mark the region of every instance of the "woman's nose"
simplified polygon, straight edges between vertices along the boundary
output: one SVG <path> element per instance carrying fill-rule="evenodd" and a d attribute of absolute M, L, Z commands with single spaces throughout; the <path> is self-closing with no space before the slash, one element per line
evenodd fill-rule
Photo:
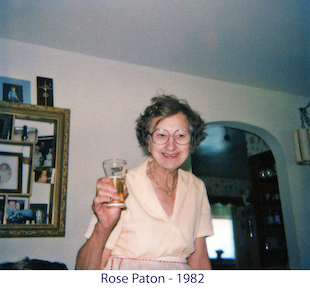
<path fill-rule="evenodd" d="M 173 150 L 175 149 L 177 145 L 175 141 L 173 136 L 170 136 L 170 137 L 167 143 L 166 144 L 166 148 L 169 150 Z"/>

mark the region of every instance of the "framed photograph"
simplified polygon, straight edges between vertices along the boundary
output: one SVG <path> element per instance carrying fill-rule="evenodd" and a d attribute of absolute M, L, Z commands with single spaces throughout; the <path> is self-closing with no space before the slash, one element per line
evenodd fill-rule
<path fill-rule="evenodd" d="M 40 105 L 49 106 L 53 107 L 53 79 L 40 77 L 37 77 L 37 104 Z"/>
<path fill-rule="evenodd" d="M 26 222 L 30 224 L 34 218 L 33 214 L 33 210 L 29 209 L 29 199 L 27 198 L 8 196 L 7 200 L 6 209 L 6 216 L 5 223 L 8 224 L 25 224 Z"/>
<path fill-rule="evenodd" d="M 7 196 L 3 195 L 1 196 L 0 197 L 0 225 L 4 223 L 5 207 L 5 197 Z"/>
<path fill-rule="evenodd" d="M 33 214 L 34 223 L 37 224 L 46 224 L 48 220 L 47 217 L 47 211 L 48 205 L 46 204 L 30 204 L 30 209 L 32 210 Z"/>
<path fill-rule="evenodd" d="M 14 142 L 7 140 L 0 140 L 0 152 L 4 153 L 9 153 L 22 154 L 21 159 L 22 166 L 21 173 L 21 193 L 29 195 L 31 194 L 32 176 L 33 159 L 34 151 L 34 143 L 28 142 Z M 1 164 L 4 156 L 0 155 L 0 162 Z M 11 191 L 3 191 L 3 193 L 12 193 L 12 189 Z M 0 191 L 1 194 L 1 188 Z"/>
<path fill-rule="evenodd" d="M 42 183 L 44 183 L 51 184 L 52 182 L 53 168 L 47 168 L 41 167 L 43 168 L 35 168 L 35 182 Z"/>
<path fill-rule="evenodd" d="M 26 126 L 20 127 L 14 127 L 14 131 L 13 140 L 20 141 L 25 141 L 32 142 L 36 143 L 37 141 L 38 130 L 35 128 L 29 127 L 25 125 Z"/>
<path fill-rule="evenodd" d="M 54 217 L 53 210 L 54 212 L 54 195 L 55 197 L 54 190 L 54 184 L 51 184 L 50 192 L 49 209 L 48 213 L 49 223 L 53 223 Z"/>
<path fill-rule="evenodd" d="M 0 150 L 0 193 L 21 193 L 22 181 L 22 154 L 18 153 L 2 152 Z"/>
<path fill-rule="evenodd" d="M 36 168 L 43 167 L 51 168 L 55 166 L 55 162 L 56 148 L 55 144 L 56 144 L 54 136 L 39 136 L 38 139 L 37 143 L 35 147 L 34 165 Z"/>
<path fill-rule="evenodd" d="M 0 100 L 5 101 L 11 102 L 26 103 L 30 104 L 31 102 L 31 98 L 30 89 L 31 85 L 30 81 L 11 78 L 5 77 L 0 76 L 0 89 L 1 93 Z"/>
<path fill-rule="evenodd" d="M 14 124 L 14 132 L 12 132 L 12 139 L 18 141 L 24 141 L 37 143 L 39 134 L 41 136 L 53 136 L 55 129 L 55 122 L 53 121 L 48 121 L 48 122 L 37 120 L 32 120 L 23 118 L 15 117 Z"/>
<path fill-rule="evenodd" d="M 9 114 L 1 114 L 0 112 L 0 139 L 4 139 L 7 140 L 11 139 L 12 129 L 12 124 L 13 116 Z"/>

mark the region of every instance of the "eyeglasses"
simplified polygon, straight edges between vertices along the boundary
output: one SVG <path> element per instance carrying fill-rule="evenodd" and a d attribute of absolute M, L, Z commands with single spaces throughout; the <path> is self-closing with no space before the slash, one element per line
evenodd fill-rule
<path fill-rule="evenodd" d="M 165 144 L 169 141 L 170 137 L 171 136 L 172 136 L 175 142 L 180 145 L 185 145 L 190 143 L 191 139 L 191 134 L 189 130 L 185 129 L 179 129 L 175 131 L 172 135 L 165 129 L 155 129 L 153 132 L 148 134 L 151 136 L 152 140 L 155 144 L 161 145 Z"/>

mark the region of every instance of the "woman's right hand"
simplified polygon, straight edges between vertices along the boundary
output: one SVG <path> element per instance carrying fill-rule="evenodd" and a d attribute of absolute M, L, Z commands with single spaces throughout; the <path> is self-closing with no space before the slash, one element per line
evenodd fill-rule
<path fill-rule="evenodd" d="M 93 201 L 93 205 L 92 208 L 96 215 L 98 219 L 98 224 L 106 229 L 111 229 L 115 225 L 119 218 L 121 209 L 118 207 L 106 207 L 106 204 L 113 200 L 119 200 L 119 196 L 118 196 L 116 188 L 110 184 L 111 179 L 107 177 L 103 177 L 97 181 L 96 192 L 96 196 Z"/>

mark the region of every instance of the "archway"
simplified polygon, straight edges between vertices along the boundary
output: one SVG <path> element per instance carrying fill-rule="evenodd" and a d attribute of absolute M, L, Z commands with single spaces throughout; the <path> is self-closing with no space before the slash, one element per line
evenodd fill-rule
<path fill-rule="evenodd" d="M 277 173 L 277 180 L 281 202 L 282 208 L 282 213 L 284 222 L 284 226 L 286 234 L 286 245 L 288 250 L 288 254 L 290 262 L 290 268 L 297 268 L 299 263 L 298 253 L 296 255 L 298 248 L 290 244 L 296 244 L 296 235 L 294 221 L 294 217 L 292 209 L 291 200 L 287 175 L 286 163 L 284 153 L 279 143 L 273 135 L 267 131 L 261 128 L 251 125 L 245 123 L 233 122 L 226 122 L 216 122 L 208 123 L 208 125 L 217 125 L 226 128 L 234 129 L 246 132 L 257 136 L 266 142 L 271 151 L 276 165 Z"/>

